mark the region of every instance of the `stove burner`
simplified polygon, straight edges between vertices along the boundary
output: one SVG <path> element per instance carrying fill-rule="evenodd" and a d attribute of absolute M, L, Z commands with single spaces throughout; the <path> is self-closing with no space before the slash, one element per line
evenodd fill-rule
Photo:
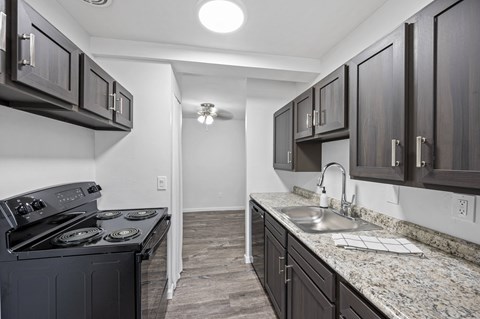
<path fill-rule="evenodd" d="M 147 211 L 140 211 L 132 212 L 128 213 L 126 217 L 124 218 L 131 220 L 141 220 L 151 218 L 157 215 L 158 213 L 157 211 L 153 210 L 149 210 Z"/>
<path fill-rule="evenodd" d="M 97 213 L 96 218 L 100 220 L 107 220 L 117 218 L 121 216 L 122 214 L 121 212 L 117 211 L 111 211 L 107 212 Z"/>
<path fill-rule="evenodd" d="M 136 237 L 140 235 L 141 233 L 140 229 L 134 228 L 123 228 L 125 229 L 121 229 L 114 231 L 105 237 L 105 240 L 113 242 L 123 241 L 127 241 Z"/>
<path fill-rule="evenodd" d="M 53 244 L 60 246 L 73 246 L 94 241 L 95 240 L 101 238 L 104 231 L 100 228 L 96 227 L 90 227 L 86 228 L 83 228 L 70 231 L 64 233 L 54 238 Z"/>

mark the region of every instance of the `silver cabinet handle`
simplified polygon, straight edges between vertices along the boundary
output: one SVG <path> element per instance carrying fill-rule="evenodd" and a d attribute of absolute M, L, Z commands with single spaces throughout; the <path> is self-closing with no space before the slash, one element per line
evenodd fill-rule
<path fill-rule="evenodd" d="M 120 101 L 120 112 L 118 113 L 123 114 L 123 99 L 121 96 L 118 100 Z"/>
<path fill-rule="evenodd" d="M 315 110 L 314 109 L 313 116 L 313 126 L 318 126 L 319 124 L 319 112 Z"/>
<path fill-rule="evenodd" d="M 278 261 L 279 275 L 284 271 L 281 266 L 281 261 L 285 259 L 285 257 L 279 257 Z"/>
<path fill-rule="evenodd" d="M 289 151 L 287 153 L 287 162 L 288 164 L 292 163 L 292 159 L 291 158 L 292 153 L 293 152 Z"/>
<path fill-rule="evenodd" d="M 32 33 L 28 34 L 22 34 L 20 37 L 21 40 L 29 40 L 30 50 L 30 58 L 29 60 L 23 59 L 25 60 L 20 61 L 21 64 L 27 66 L 35 67 L 36 62 L 35 55 L 36 57 L 35 50 L 35 35 Z"/>
<path fill-rule="evenodd" d="M 312 126 L 312 114 L 308 113 L 307 114 L 306 122 L 307 128 L 311 128 Z"/>
<path fill-rule="evenodd" d="M 0 50 L 6 51 L 6 27 L 7 17 L 5 13 L 4 12 L 0 12 Z"/>
<path fill-rule="evenodd" d="M 400 165 L 400 162 L 396 160 L 396 147 L 400 145 L 400 141 L 396 139 L 392 139 L 391 144 L 391 165 L 392 167 L 396 167 Z"/>
<path fill-rule="evenodd" d="M 326 124 L 326 110 L 322 110 L 321 113 L 320 123 L 319 125 L 321 126 Z"/>
<path fill-rule="evenodd" d="M 422 144 L 425 144 L 427 140 L 426 139 L 426 138 L 421 136 L 417 136 L 416 139 L 416 167 L 419 168 L 424 167 L 426 166 L 426 162 L 422 160 Z"/>
<path fill-rule="evenodd" d="M 288 268 L 292 268 L 294 266 L 290 265 L 285 265 L 284 276 L 285 284 L 286 284 L 290 281 L 292 280 L 290 279 L 288 279 Z"/>
<path fill-rule="evenodd" d="M 113 107 L 109 106 L 109 110 L 112 110 L 116 112 L 117 111 L 116 106 L 117 97 L 116 99 L 116 93 L 112 93 L 114 94 L 109 94 L 109 96 L 113 98 Z"/>

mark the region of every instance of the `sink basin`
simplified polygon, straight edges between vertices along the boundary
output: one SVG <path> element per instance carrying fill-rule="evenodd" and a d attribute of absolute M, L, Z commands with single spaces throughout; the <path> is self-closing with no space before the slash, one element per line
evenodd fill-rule
<path fill-rule="evenodd" d="M 342 216 L 337 213 L 332 209 L 327 209 L 314 206 L 299 206 L 297 207 L 291 207 L 281 208 L 280 211 L 284 214 L 295 224 L 304 231 L 310 233 L 320 233 L 343 232 L 361 231 L 382 229 L 381 227 L 370 223 L 361 219 L 355 219 Z"/>

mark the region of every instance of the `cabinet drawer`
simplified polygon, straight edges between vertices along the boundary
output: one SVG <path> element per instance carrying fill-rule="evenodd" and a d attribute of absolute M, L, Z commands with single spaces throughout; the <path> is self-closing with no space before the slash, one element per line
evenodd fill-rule
<path fill-rule="evenodd" d="M 279 223 L 271 216 L 267 213 L 266 215 L 265 213 L 265 225 L 271 232 L 275 237 L 283 246 L 284 247 L 286 247 L 287 243 L 287 233 L 284 227 Z"/>
<path fill-rule="evenodd" d="M 288 234 L 288 252 L 296 261 L 304 271 L 322 292 L 331 302 L 335 302 L 335 274 L 330 270 L 315 256 L 296 239 L 292 236 Z"/>
<path fill-rule="evenodd" d="M 359 295 L 350 288 L 343 283 L 341 281 L 339 284 L 339 300 L 340 318 L 343 319 L 384 319 L 385 317 L 378 314 L 376 310 L 362 299 Z"/>

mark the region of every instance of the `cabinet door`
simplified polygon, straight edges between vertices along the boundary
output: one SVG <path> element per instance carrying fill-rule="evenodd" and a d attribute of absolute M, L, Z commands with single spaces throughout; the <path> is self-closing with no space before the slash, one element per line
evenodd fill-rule
<path fill-rule="evenodd" d="M 273 162 L 273 167 L 276 169 L 289 170 L 293 170 L 293 155 L 292 151 L 293 135 L 293 110 L 292 103 L 289 103 L 274 114 L 274 139 Z"/>
<path fill-rule="evenodd" d="M 418 144 L 416 148 L 416 168 L 421 182 L 428 184 L 436 184 L 480 189 L 480 65 L 478 61 L 480 54 L 480 0 L 443 0 L 434 2 L 419 14 L 416 32 L 418 38 L 417 67 L 417 96 L 415 110 L 417 120 L 414 138 Z"/>
<path fill-rule="evenodd" d="M 287 268 L 288 273 L 287 286 L 287 319 L 296 319 L 300 318 L 305 319 L 335 319 L 335 306 L 331 304 L 318 288 L 305 273 L 295 260 L 295 259 L 288 255 L 288 262 L 289 268 Z"/>
<path fill-rule="evenodd" d="M 80 107 L 106 119 L 113 120 L 113 93 L 114 79 L 110 76 L 99 66 L 91 59 L 87 55 L 83 54 L 81 56 L 81 82 L 80 103 Z"/>
<path fill-rule="evenodd" d="M 129 128 L 133 128 L 133 95 L 120 84 L 116 81 L 114 84 L 115 99 L 115 103 L 114 108 L 115 108 L 114 119 L 115 122 Z"/>
<path fill-rule="evenodd" d="M 14 42 L 12 53 L 12 79 L 18 82 L 39 90 L 71 104 L 78 105 L 79 101 L 79 50 L 74 44 L 27 4 L 22 0 L 12 0 L 14 20 L 13 29 Z"/>
<path fill-rule="evenodd" d="M 280 319 L 285 319 L 286 303 L 285 272 L 284 267 L 286 254 L 285 249 L 277 240 L 270 231 L 266 227 L 265 232 L 265 288 L 269 296 L 273 306 Z"/>
<path fill-rule="evenodd" d="M 353 177 L 373 178 L 400 181 L 405 181 L 406 139 L 405 125 L 406 117 L 406 75 L 407 59 L 406 48 L 407 24 L 402 26 L 354 58 L 349 65 L 350 79 L 350 101 L 349 105 L 351 110 L 350 172 Z"/>
<path fill-rule="evenodd" d="M 313 121 L 316 135 L 326 133 L 345 128 L 347 124 L 347 118 L 346 79 L 346 66 L 342 66 L 315 85 L 314 89 L 315 91 L 315 108 Z"/>
<path fill-rule="evenodd" d="M 313 87 L 299 96 L 293 101 L 294 109 L 294 136 L 295 140 L 307 137 L 311 137 L 313 134 L 313 112 L 314 92 Z"/>

